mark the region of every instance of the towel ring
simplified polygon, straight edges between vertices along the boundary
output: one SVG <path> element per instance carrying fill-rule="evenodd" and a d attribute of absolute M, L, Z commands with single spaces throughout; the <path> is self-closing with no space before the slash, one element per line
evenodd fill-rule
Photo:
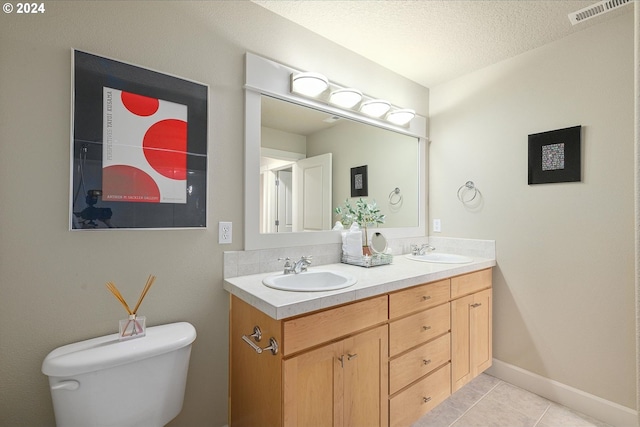
<path fill-rule="evenodd" d="M 457 194 L 458 199 L 464 204 L 470 203 L 477 197 L 480 192 L 475 186 L 474 181 L 468 181 L 458 189 Z M 465 198 L 465 193 L 473 191 L 473 195 L 469 198 Z"/>
<path fill-rule="evenodd" d="M 401 204 L 403 200 L 403 195 L 402 197 L 401 191 L 397 186 L 389 195 L 389 203 L 394 206 Z"/>

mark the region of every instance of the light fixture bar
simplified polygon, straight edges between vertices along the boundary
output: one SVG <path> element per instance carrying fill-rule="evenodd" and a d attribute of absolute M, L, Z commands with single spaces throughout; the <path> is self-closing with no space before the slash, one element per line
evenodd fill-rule
<path fill-rule="evenodd" d="M 396 107 L 392 107 L 391 103 L 385 100 L 371 98 L 364 95 L 357 89 L 339 86 L 330 82 L 324 75 L 314 72 L 294 72 L 290 73 L 290 91 L 295 94 L 311 98 L 317 101 L 330 104 L 348 111 L 360 113 L 373 118 L 383 120 L 398 126 L 407 126 L 416 115 L 414 110 Z"/>

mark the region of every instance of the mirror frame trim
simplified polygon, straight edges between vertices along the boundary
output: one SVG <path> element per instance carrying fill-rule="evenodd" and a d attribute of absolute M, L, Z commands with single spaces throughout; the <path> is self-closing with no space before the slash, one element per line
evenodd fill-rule
<path fill-rule="evenodd" d="M 419 210 L 417 227 L 375 228 L 384 233 L 387 238 L 422 237 L 426 236 L 426 143 L 427 121 L 424 116 L 416 115 L 408 128 L 397 126 L 383 121 L 370 118 L 290 93 L 289 84 L 291 73 L 300 71 L 247 52 L 245 58 L 245 143 L 244 148 L 245 162 L 244 250 L 341 243 L 341 232 L 332 230 L 320 231 L 277 233 L 269 233 L 261 234 L 259 230 L 260 150 L 261 96 L 265 95 L 338 115 L 360 122 L 418 138 L 419 164 Z"/>

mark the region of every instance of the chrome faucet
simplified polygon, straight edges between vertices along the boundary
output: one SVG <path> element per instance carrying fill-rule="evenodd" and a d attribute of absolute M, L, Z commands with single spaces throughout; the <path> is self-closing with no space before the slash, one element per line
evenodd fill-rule
<path fill-rule="evenodd" d="M 284 269 L 284 274 L 298 274 L 302 272 L 306 272 L 309 265 L 311 265 L 312 256 L 302 256 L 299 260 L 293 263 L 289 257 L 285 258 L 279 258 L 279 260 L 285 260 Z"/>
<path fill-rule="evenodd" d="M 413 244 L 411 246 L 411 254 L 414 255 L 423 255 L 428 251 L 434 251 L 436 248 L 428 244 L 423 244 L 420 246 Z"/>

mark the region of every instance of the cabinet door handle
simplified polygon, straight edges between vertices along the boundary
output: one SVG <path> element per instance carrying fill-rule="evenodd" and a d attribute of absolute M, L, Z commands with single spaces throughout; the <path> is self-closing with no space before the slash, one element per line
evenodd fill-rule
<path fill-rule="evenodd" d="M 422 296 L 422 300 L 425 301 L 429 300 L 430 298 L 431 300 L 431 296 L 425 295 L 426 296 Z"/>
<path fill-rule="evenodd" d="M 337 358 L 340 362 L 341 364 L 341 368 L 344 368 L 344 355 L 339 356 L 341 357 L 337 357 Z"/>
<path fill-rule="evenodd" d="M 481 303 L 474 303 L 476 304 L 472 304 L 471 307 L 472 308 L 476 308 L 482 305 Z"/>
<path fill-rule="evenodd" d="M 431 363 L 431 359 L 423 359 L 423 365 L 427 365 Z"/>
<path fill-rule="evenodd" d="M 357 354 L 347 354 L 347 359 L 350 360 L 355 358 L 359 355 Z"/>
<path fill-rule="evenodd" d="M 426 331 L 431 329 L 431 326 L 424 326 L 422 327 L 423 331 Z"/>
<path fill-rule="evenodd" d="M 423 397 L 423 403 L 427 403 L 432 399 L 429 395 L 429 397 Z"/>

